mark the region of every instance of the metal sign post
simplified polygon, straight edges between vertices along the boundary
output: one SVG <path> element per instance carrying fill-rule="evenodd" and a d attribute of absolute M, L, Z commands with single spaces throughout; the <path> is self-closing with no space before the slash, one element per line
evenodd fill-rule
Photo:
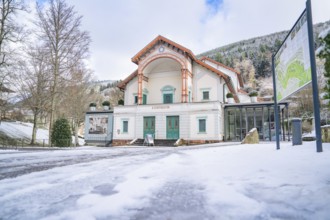
<path fill-rule="evenodd" d="M 314 43 L 313 28 L 312 15 L 311 4 L 311 0 L 307 0 L 306 4 L 308 32 L 309 40 L 310 60 L 311 68 L 312 84 L 313 92 L 313 96 L 314 118 L 315 122 L 316 142 L 317 152 L 321 152 L 323 151 L 322 146 L 321 127 L 320 118 L 320 113 L 319 96 L 317 78 L 316 67 L 315 54 Z"/>
<path fill-rule="evenodd" d="M 278 50 L 272 57 L 273 81 L 274 93 L 274 102 L 275 122 L 277 149 L 280 149 L 279 137 L 280 139 L 280 130 L 278 104 L 278 100 L 280 101 L 288 97 L 302 89 L 312 82 L 315 127 L 317 152 L 322 152 L 322 139 L 321 134 L 320 111 L 319 97 L 316 67 L 314 42 L 312 17 L 311 0 L 306 0 L 306 8 L 301 15 L 282 43 L 281 47 Z M 292 79 L 299 82 L 296 87 L 288 87 L 289 83 Z M 277 85 L 280 88 L 277 92 Z M 302 52 L 302 57 L 298 57 Z M 287 70 L 290 66 L 290 71 Z M 303 71 L 300 70 L 302 67 Z"/>
<path fill-rule="evenodd" d="M 275 123 L 275 127 L 276 145 L 276 149 L 279 150 L 280 148 L 280 141 L 279 139 L 280 135 L 279 128 L 280 130 L 279 117 L 278 107 L 277 98 L 277 93 L 276 82 L 275 65 L 275 59 L 273 55 L 272 57 L 272 63 L 273 81 L 274 99 L 274 105 Z M 271 136 L 270 139 L 271 141 Z"/>

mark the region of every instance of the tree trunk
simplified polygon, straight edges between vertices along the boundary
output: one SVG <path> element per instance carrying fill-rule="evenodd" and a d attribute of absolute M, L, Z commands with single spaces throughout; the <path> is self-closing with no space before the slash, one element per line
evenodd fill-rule
<path fill-rule="evenodd" d="M 75 123 L 74 126 L 75 126 L 74 130 L 75 140 L 75 147 L 78 146 L 79 146 L 78 132 L 79 126 L 78 127 L 79 123 Z"/>
<path fill-rule="evenodd" d="M 52 128 L 54 119 L 56 99 L 57 87 L 58 82 L 59 68 L 57 51 L 56 50 L 55 61 L 54 78 L 53 87 L 51 93 L 51 110 L 50 115 L 49 132 L 49 143 L 51 147 L 52 145 L 51 136 L 52 132 Z"/>
<path fill-rule="evenodd" d="M 52 146 L 52 142 L 51 138 L 52 132 L 53 121 L 54 115 L 54 110 L 53 110 L 55 106 L 55 103 L 53 98 L 52 96 L 51 103 L 51 107 L 49 126 L 49 141 L 48 139 L 49 146 Z"/>
<path fill-rule="evenodd" d="M 33 128 L 31 142 L 30 144 L 33 145 L 35 144 L 37 129 L 37 113 L 34 113 L 33 124 Z"/>

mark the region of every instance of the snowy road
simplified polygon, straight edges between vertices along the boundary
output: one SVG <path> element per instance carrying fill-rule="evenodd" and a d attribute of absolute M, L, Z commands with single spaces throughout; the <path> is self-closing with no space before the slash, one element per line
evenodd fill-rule
<path fill-rule="evenodd" d="M 292 147 L 289 143 L 283 144 L 281 151 L 276 151 L 274 144 L 244 145 L 221 147 L 214 145 L 206 147 L 174 148 L 98 148 L 86 147 L 69 150 L 39 151 L 26 151 L 0 150 L 0 219 L 143 219 L 268 219 L 330 219 L 330 172 L 328 168 L 330 164 L 330 145 L 325 144 L 323 153 L 315 153 L 315 141 L 298 147 Z"/>
<path fill-rule="evenodd" d="M 45 170 L 52 169 L 50 168 L 65 166 L 74 164 L 94 161 L 96 160 L 107 159 L 124 156 L 132 156 L 142 154 L 152 154 L 153 156 L 157 156 L 157 154 L 162 152 L 160 147 L 157 152 L 146 151 L 146 149 L 136 148 L 129 148 L 129 150 L 126 148 L 115 148 L 97 148 L 95 151 L 95 148 L 69 148 L 64 151 L 56 150 L 46 150 L 40 149 L 32 151 L 33 150 L 26 150 L 26 151 L 21 148 L 19 151 L 12 151 L 8 150 L 3 152 L 0 163 L 0 179 L 11 178 L 30 173 Z M 164 151 L 163 149 L 163 153 L 167 154 L 169 151 L 168 150 Z"/>

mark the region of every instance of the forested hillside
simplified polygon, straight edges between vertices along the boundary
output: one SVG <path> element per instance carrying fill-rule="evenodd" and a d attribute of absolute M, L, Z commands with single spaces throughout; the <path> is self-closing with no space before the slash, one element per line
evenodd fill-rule
<path fill-rule="evenodd" d="M 258 90 L 262 87 L 262 81 L 270 81 L 266 79 L 271 77 L 272 70 L 271 69 L 271 59 L 272 55 L 276 52 L 287 35 L 289 31 L 284 31 L 272 34 L 241 41 L 231 44 L 210 50 L 198 55 L 198 57 L 206 56 L 211 58 L 237 70 L 243 74 L 244 81 L 248 86 Z M 318 36 L 320 32 L 330 27 L 330 21 L 325 22 L 314 25 L 314 38 L 316 42 L 316 49 L 320 43 Z"/>
<path fill-rule="evenodd" d="M 97 106 L 101 108 L 102 106 L 102 102 L 105 101 L 110 101 L 111 108 L 113 108 L 113 106 L 117 105 L 119 100 L 124 98 L 123 97 L 123 93 L 116 85 L 120 82 L 116 80 L 106 80 L 102 81 L 95 81 L 90 83 L 89 86 L 89 94 L 92 99 L 97 105 Z"/>

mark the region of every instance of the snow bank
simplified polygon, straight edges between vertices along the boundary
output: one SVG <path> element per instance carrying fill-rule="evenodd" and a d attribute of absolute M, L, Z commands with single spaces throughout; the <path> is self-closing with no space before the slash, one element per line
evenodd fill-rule
<path fill-rule="evenodd" d="M 0 124 L 0 131 L 1 131 L 6 134 L 10 137 L 15 138 L 20 138 L 31 139 L 32 134 L 33 124 L 29 123 L 18 122 L 8 122 L 2 121 Z M 37 139 L 48 139 L 48 130 L 44 129 L 38 129 L 37 132 Z"/>
<path fill-rule="evenodd" d="M 253 145 L 219 146 L 204 148 L 200 147 L 167 149 L 161 148 L 125 148 L 110 148 L 100 153 L 112 155 L 116 152 L 122 156 L 86 163 L 56 168 L 45 171 L 28 174 L 12 179 L 5 179 L 0 181 L 0 202 L 2 206 L 0 214 L 5 220 L 10 218 L 19 219 L 327 219 L 330 214 L 330 172 L 328 168 L 330 164 L 330 144 L 324 144 L 324 153 L 316 153 L 316 142 L 306 142 L 302 145 L 293 147 L 291 143 L 281 143 L 281 150 L 276 150 L 275 143 L 266 143 Z M 56 156 L 66 155 L 68 151 L 55 151 Z M 15 164 L 15 156 L 11 154 L 11 159 L 7 162 Z M 88 149 L 90 154 L 97 154 L 98 150 Z M 17 156 L 17 158 L 29 160 L 29 157 Z M 39 153 L 33 153 L 37 158 Z M 50 159 L 53 153 L 47 155 Z"/>
<path fill-rule="evenodd" d="M 21 139 L 27 139 L 31 140 L 32 135 L 33 125 L 32 123 L 26 123 L 17 121 L 15 122 L 8 122 L 2 121 L 0 124 L 0 131 L 12 138 Z M 44 129 L 38 128 L 37 131 L 36 137 L 36 141 L 39 143 L 43 143 L 48 144 L 48 138 L 49 134 L 48 133 L 48 129 Z M 79 145 L 84 145 L 85 143 L 84 139 L 79 138 L 78 141 L 79 141 Z M 74 143 L 74 136 L 73 138 L 72 143 Z"/>

